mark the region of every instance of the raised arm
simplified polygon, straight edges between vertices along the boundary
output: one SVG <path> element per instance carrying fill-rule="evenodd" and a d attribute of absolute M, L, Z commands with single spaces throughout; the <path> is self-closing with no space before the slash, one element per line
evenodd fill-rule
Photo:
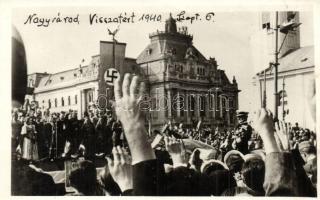
<path fill-rule="evenodd" d="M 164 171 L 163 166 L 158 166 L 155 154 L 147 138 L 147 132 L 144 123 L 142 113 L 139 106 L 145 89 L 145 82 L 139 82 L 138 76 L 132 76 L 129 74 L 125 74 L 122 85 L 119 77 L 115 82 L 114 90 L 116 103 L 116 114 L 123 126 L 124 132 L 131 152 L 133 168 L 133 190 L 135 195 L 159 195 L 160 191 L 159 184 L 161 188 L 161 181 L 164 176 Z"/>
<path fill-rule="evenodd" d="M 128 142 L 132 157 L 132 163 L 135 164 L 143 161 L 155 159 L 155 154 L 151 147 L 151 146 L 147 139 L 147 132 L 145 127 L 143 118 L 142 113 L 139 106 L 142 99 L 143 93 L 145 89 L 145 82 L 139 82 L 139 76 L 132 76 L 127 73 L 124 77 L 123 82 L 121 88 L 121 81 L 119 77 L 115 82 L 114 89 L 116 103 L 115 106 L 116 114 L 118 118 L 121 122 L 123 126 L 124 132 Z"/>
<path fill-rule="evenodd" d="M 263 141 L 266 153 L 265 168 L 266 168 L 264 186 L 266 196 L 297 196 L 297 183 L 292 155 L 288 152 L 284 152 L 279 148 L 275 138 L 275 130 L 272 113 L 264 108 L 257 112 L 256 123 L 256 128 L 261 137 Z M 284 144 L 281 145 L 285 146 Z"/>

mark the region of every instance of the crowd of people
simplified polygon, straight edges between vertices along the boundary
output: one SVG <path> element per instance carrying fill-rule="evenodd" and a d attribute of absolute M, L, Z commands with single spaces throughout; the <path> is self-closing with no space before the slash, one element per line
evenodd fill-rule
<path fill-rule="evenodd" d="M 200 122 L 196 128 L 186 129 L 183 125 L 166 124 L 162 130 L 155 130 L 152 134 L 147 132 L 143 115 L 139 107 L 145 88 L 145 83 L 140 81 L 138 76 L 127 74 L 114 81 L 115 116 L 104 112 L 96 112 L 84 113 L 84 120 L 78 120 L 77 112 L 71 111 L 59 113 L 41 112 L 37 110 L 20 110 L 25 98 L 27 82 L 27 72 L 26 55 L 21 37 L 14 28 L 12 40 L 12 158 L 11 187 L 12 195 L 42 195 L 46 196 L 65 195 L 98 196 L 102 195 L 171 196 L 296 196 L 317 197 L 317 161 L 315 133 L 305 129 L 300 128 L 297 124 L 293 127 L 274 118 L 271 112 L 265 108 L 258 110 L 251 126 L 247 121 L 247 113 L 238 113 L 238 126 L 233 130 L 222 130 L 202 127 Z M 75 190 L 71 193 L 61 191 L 51 175 L 37 166 L 37 162 L 46 159 L 54 161 L 59 158 L 76 160 L 79 166 L 72 170 L 68 179 L 70 184 Z M 103 170 L 98 173 L 95 163 L 95 157 L 102 157 L 106 159 L 107 163 Z M 313 93 L 311 110 L 314 117 L 315 107 L 315 100 Z"/>
<path fill-rule="evenodd" d="M 142 115 L 138 107 L 139 99 L 133 90 L 138 86 L 137 76 L 125 75 L 122 88 L 115 86 L 116 116 L 106 112 L 97 110 L 84 113 L 84 118 L 79 120 L 76 112 L 71 110 L 67 112 L 55 113 L 50 113 L 50 110 L 16 109 L 12 112 L 12 146 L 14 158 L 18 164 L 22 162 L 37 173 L 46 174 L 34 165 L 33 161 L 64 159 L 79 159 L 79 167 L 70 173 L 70 183 L 76 189 L 74 195 L 172 195 L 194 196 L 221 195 L 227 196 L 242 195 L 262 196 L 266 195 L 305 196 L 316 196 L 316 141 L 315 133 L 307 129 L 300 128 L 297 123 L 293 128 L 290 124 L 279 121 L 275 123 L 271 113 L 264 109 L 260 110 L 253 129 L 247 121 L 247 112 L 238 112 L 238 125 L 234 129 L 224 130 L 220 128 L 201 127 L 201 121 L 195 128 L 186 128 L 182 123 L 175 125 L 170 122 L 164 125 L 163 130 L 155 130 L 151 133 L 147 132 Z M 102 173 L 96 174 L 95 159 L 106 157 L 108 163 Z M 53 189 L 41 189 L 36 195 L 57 195 Z M 17 182 L 15 194 L 21 194 L 18 188 Z M 55 184 L 51 180 L 52 185 L 45 187 L 54 188 Z M 130 91 L 126 91 L 129 86 L 124 84 L 130 84 Z"/>
<path fill-rule="evenodd" d="M 85 112 L 83 119 L 78 120 L 78 115 L 76 111 L 69 110 L 68 112 L 50 113 L 49 109 L 42 111 L 39 109 L 22 109 L 15 109 L 12 114 L 12 125 L 13 129 L 12 133 L 12 149 L 19 153 L 24 159 L 33 161 L 50 159 L 49 160 L 53 161 L 57 159 L 84 156 L 87 158 L 100 157 L 106 154 L 110 154 L 113 146 L 122 145 L 124 135 L 122 130 L 121 123 L 115 119 L 111 114 L 106 112 L 97 110 L 93 111 Z"/>

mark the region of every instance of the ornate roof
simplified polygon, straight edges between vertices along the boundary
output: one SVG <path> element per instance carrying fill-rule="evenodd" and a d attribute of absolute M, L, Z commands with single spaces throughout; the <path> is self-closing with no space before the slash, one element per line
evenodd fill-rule
<path fill-rule="evenodd" d="M 199 62 L 207 62 L 207 60 L 201 53 L 201 52 L 192 45 L 187 44 L 183 43 L 178 43 L 174 41 L 166 40 L 158 40 L 160 41 L 155 41 L 150 43 L 140 54 L 137 58 L 137 63 L 140 64 L 154 61 L 168 57 L 172 57 L 174 60 L 181 61 L 185 60 L 186 58 L 187 51 L 192 51 L 195 55 L 195 59 Z"/>

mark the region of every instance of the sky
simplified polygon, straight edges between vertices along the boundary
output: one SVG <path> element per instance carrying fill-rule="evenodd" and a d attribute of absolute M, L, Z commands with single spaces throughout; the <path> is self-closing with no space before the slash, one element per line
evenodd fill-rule
<path fill-rule="evenodd" d="M 116 37 L 117 41 L 127 43 L 126 56 L 136 58 L 150 42 L 148 37 L 150 33 L 160 30 L 164 30 L 164 21 L 169 17 L 169 12 L 160 12 L 154 8 L 146 11 L 136 8 L 125 9 L 121 8 L 77 8 L 73 7 L 63 8 L 44 8 L 18 8 L 14 10 L 12 17 L 12 22 L 19 30 L 25 44 L 27 55 L 28 73 L 41 72 L 53 73 L 78 67 L 82 60 L 85 59 L 85 64 L 90 62 L 91 56 L 99 54 L 99 40 L 111 40 L 111 36 L 108 34 L 107 29 L 114 30 L 119 25 L 114 23 L 102 24 L 89 24 L 89 15 L 94 14 L 105 17 L 116 17 L 121 13 L 126 13 L 129 17 L 134 11 L 135 17 L 134 23 L 121 23 L 119 32 Z M 253 98 L 253 77 L 258 71 L 263 69 L 263 66 L 256 66 L 254 59 L 256 53 L 252 44 L 253 38 L 257 33 L 260 26 L 259 12 L 215 12 L 214 9 L 208 8 L 198 12 L 195 9 L 187 10 L 185 16 L 194 16 L 199 13 L 201 20 L 190 22 L 191 21 L 177 22 L 177 27 L 188 26 L 188 33 L 193 35 L 193 44 L 206 58 L 215 57 L 218 63 L 220 69 L 224 70 L 231 81 L 234 75 L 237 80 L 240 91 L 239 95 L 239 110 L 250 110 L 251 102 L 258 100 Z M 40 18 L 47 18 L 51 19 L 58 16 L 63 17 L 68 16 L 75 17 L 79 13 L 79 24 L 50 23 L 48 27 L 39 27 L 34 23 L 25 23 L 29 16 L 34 14 Z M 161 21 L 148 22 L 145 20 L 141 21 L 137 20 L 144 14 L 154 14 L 161 15 Z M 182 11 L 172 7 L 170 11 L 175 18 Z M 214 16 L 210 20 L 206 20 L 206 13 L 214 12 Z M 312 38 L 310 35 L 308 40 L 302 44 L 312 44 Z M 312 25 L 312 20 L 307 20 L 309 24 L 308 26 Z M 311 35 L 310 31 L 310 29 L 306 29 L 308 33 L 302 33 Z"/>

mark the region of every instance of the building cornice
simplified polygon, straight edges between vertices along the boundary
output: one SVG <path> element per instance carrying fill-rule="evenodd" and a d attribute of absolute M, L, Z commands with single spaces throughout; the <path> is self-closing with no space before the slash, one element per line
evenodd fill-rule
<path fill-rule="evenodd" d="M 88 83 L 92 82 L 96 82 L 99 80 L 96 78 L 91 78 L 93 79 L 88 79 L 79 81 L 79 80 L 74 81 L 70 81 L 70 82 L 59 85 L 60 84 L 56 84 L 52 86 L 40 87 L 35 88 L 34 93 L 34 94 L 38 94 L 43 93 L 55 91 L 57 90 L 70 88 L 82 85 Z"/>
<path fill-rule="evenodd" d="M 278 72 L 278 76 L 293 76 L 298 74 L 313 73 L 314 71 L 314 66 L 308 66 L 310 67 L 306 67 L 292 70 L 282 71 Z M 255 79 L 258 78 L 258 80 L 263 80 L 264 78 L 264 74 L 261 73 L 254 77 Z M 274 77 L 274 73 L 267 73 L 266 76 L 267 79 L 273 79 Z"/>

